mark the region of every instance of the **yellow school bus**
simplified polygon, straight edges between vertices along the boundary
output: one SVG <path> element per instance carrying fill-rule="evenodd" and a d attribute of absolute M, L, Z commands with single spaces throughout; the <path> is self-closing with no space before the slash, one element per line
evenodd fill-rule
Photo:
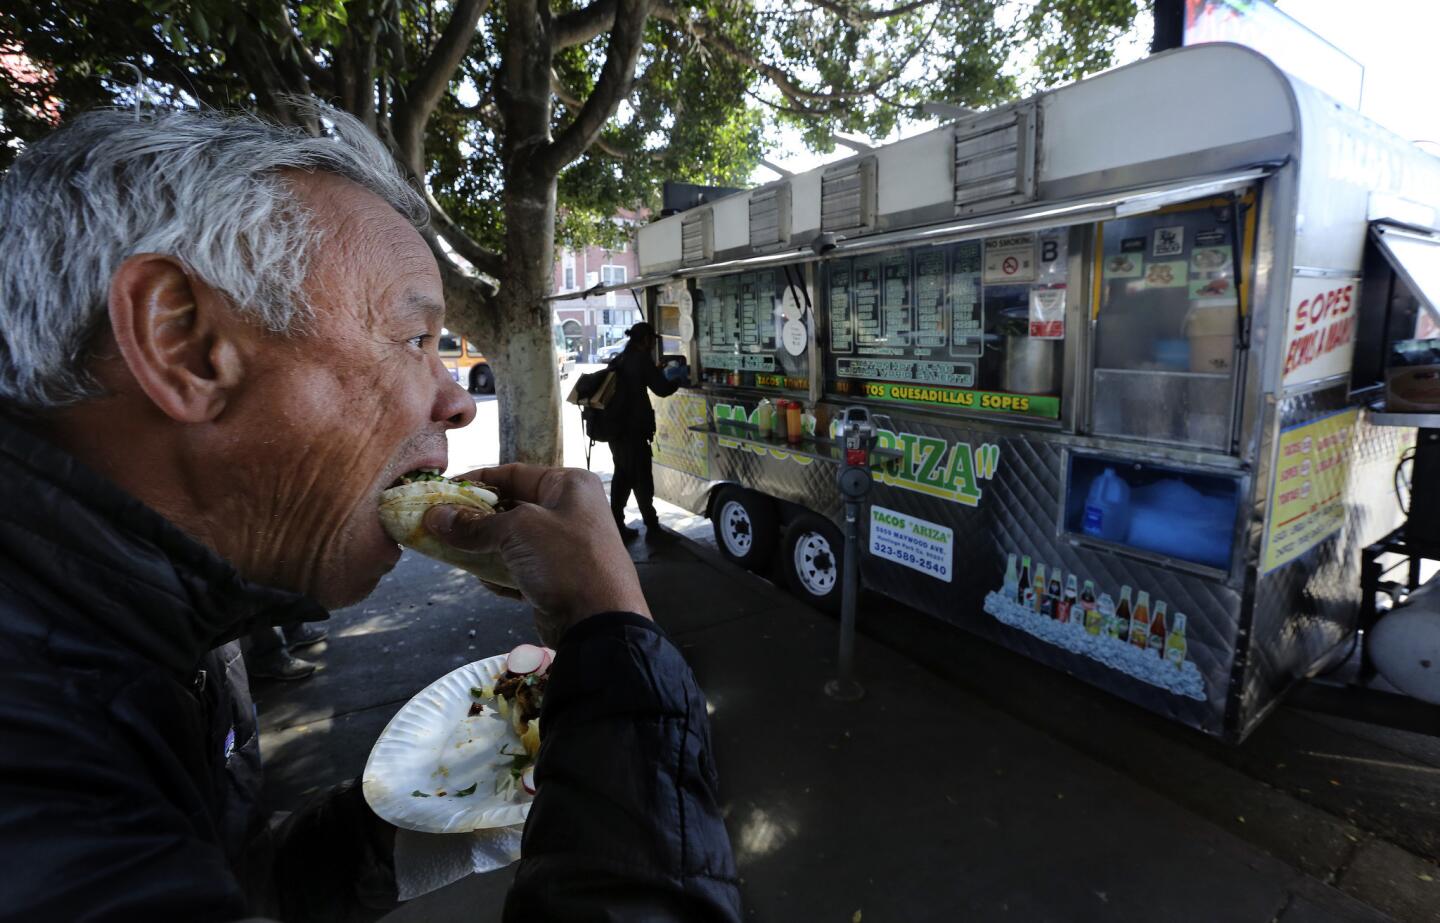
<path fill-rule="evenodd" d="M 443 329 L 439 344 L 439 353 L 455 381 L 465 385 L 472 394 L 494 394 L 495 384 L 494 373 L 489 363 L 477 345 L 463 336 Z M 557 371 L 562 380 L 573 370 L 575 360 L 574 353 L 567 348 L 560 326 L 555 324 L 552 331 L 556 349 Z"/>
<path fill-rule="evenodd" d="M 477 345 L 461 335 L 447 331 L 442 331 L 439 343 L 439 353 L 455 381 L 465 385 L 472 394 L 494 393 L 495 378 L 490 365 Z"/>

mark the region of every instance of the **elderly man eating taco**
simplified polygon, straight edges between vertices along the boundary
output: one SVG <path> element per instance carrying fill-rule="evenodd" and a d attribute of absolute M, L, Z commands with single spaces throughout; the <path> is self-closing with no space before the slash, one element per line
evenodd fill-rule
<path fill-rule="evenodd" d="M 235 639 L 258 627 L 316 620 L 367 595 L 401 554 L 376 515 L 379 495 L 410 471 L 446 468 L 446 432 L 472 421 L 474 403 L 451 378 L 436 352 L 444 311 L 439 270 L 420 232 L 426 209 L 378 140 L 348 115 L 324 109 L 322 138 L 250 118 L 191 112 L 83 114 L 24 153 L 0 182 L 0 856 L 0 916 L 18 919 L 375 919 L 394 905 L 393 829 L 370 812 L 356 785 L 342 788 L 273 826 L 257 812 L 260 769 L 253 709 Z M 428 512 L 424 529 L 454 549 L 498 556 L 536 611 L 539 634 L 557 645 L 541 720 L 545 736 L 519 870 L 505 909 L 506 919 L 739 919 L 732 857 L 718 810 L 704 703 L 691 673 L 654 623 L 598 482 L 585 472 L 511 465 L 476 474 L 514 505 L 489 515 L 445 504 Z"/>

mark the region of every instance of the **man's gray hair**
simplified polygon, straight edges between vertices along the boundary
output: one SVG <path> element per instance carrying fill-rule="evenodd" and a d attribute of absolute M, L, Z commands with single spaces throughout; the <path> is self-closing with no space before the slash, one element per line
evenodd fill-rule
<path fill-rule="evenodd" d="M 85 365 L 98 334 L 108 327 L 108 292 L 113 273 L 124 259 L 143 252 L 173 255 L 204 282 L 223 293 L 243 316 L 277 334 L 299 331 L 313 313 L 300 288 L 322 232 L 281 174 L 285 170 L 331 173 L 350 179 L 382 198 L 418 227 L 427 220 L 426 204 L 406 180 L 383 144 L 358 119 L 313 103 L 309 113 L 330 129 L 321 137 L 249 116 L 206 111 L 168 111 L 137 117 L 133 111 L 103 110 L 83 114 L 21 155 L 0 182 L 0 401 L 31 410 L 55 409 L 103 394 Z"/>

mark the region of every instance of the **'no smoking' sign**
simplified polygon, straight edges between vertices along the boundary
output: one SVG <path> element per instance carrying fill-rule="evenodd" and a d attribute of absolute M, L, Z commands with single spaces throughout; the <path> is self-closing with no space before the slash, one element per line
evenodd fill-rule
<path fill-rule="evenodd" d="M 989 284 L 1020 283 L 1034 282 L 1037 275 L 1035 234 L 1026 234 L 989 238 L 985 242 L 984 282 Z"/>

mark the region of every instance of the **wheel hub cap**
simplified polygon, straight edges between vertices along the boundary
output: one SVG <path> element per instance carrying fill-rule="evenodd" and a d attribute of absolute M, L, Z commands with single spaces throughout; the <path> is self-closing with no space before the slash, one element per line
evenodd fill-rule
<path fill-rule="evenodd" d="M 743 557 L 748 554 L 753 545 L 753 533 L 751 520 L 743 505 L 737 502 L 732 501 L 724 504 L 720 516 L 722 537 L 728 551 L 736 557 Z"/>
<path fill-rule="evenodd" d="M 816 596 L 824 596 L 833 590 L 838 580 L 838 567 L 829 541 L 822 534 L 811 532 L 803 535 L 795 545 L 794 556 L 795 571 L 804 589 Z"/>

